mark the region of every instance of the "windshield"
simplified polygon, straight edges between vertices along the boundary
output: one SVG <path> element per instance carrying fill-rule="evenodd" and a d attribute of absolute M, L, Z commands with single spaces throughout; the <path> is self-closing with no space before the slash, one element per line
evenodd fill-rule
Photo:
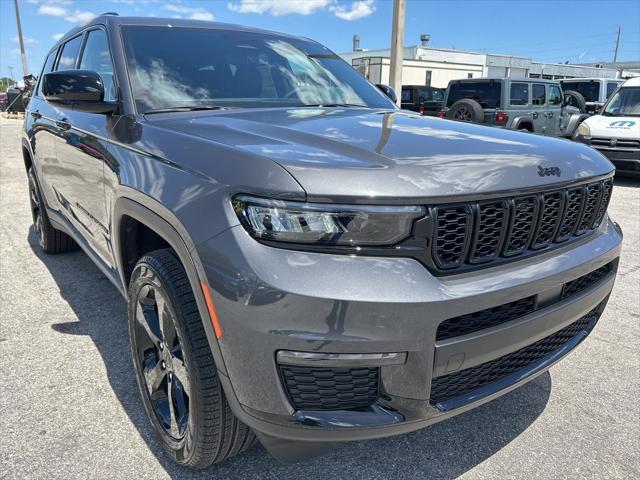
<path fill-rule="evenodd" d="M 640 87 L 626 87 L 618 90 L 605 107 L 602 114 L 609 116 L 640 116 Z"/>
<path fill-rule="evenodd" d="M 377 108 L 394 108 L 393 104 L 375 87 L 367 81 L 350 66 L 326 48 L 314 42 L 270 34 L 219 29 L 135 26 L 122 28 L 131 86 L 139 113 L 170 108 L 195 106 L 242 107 L 295 107 L 309 105 L 353 105 Z"/>

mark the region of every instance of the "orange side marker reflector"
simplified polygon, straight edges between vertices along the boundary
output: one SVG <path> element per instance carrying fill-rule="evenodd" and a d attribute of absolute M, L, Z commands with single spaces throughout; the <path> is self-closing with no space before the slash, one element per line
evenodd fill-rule
<path fill-rule="evenodd" d="M 211 320 L 215 333 L 217 339 L 219 340 L 222 336 L 222 330 L 220 326 L 218 318 L 214 305 L 209 286 L 203 281 L 201 281 L 201 286 L 207 305 Z"/>

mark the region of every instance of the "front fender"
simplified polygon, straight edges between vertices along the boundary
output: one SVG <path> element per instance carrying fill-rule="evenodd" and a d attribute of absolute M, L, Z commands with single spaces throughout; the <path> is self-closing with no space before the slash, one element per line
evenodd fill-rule
<path fill-rule="evenodd" d="M 587 114 L 572 114 L 568 120 L 567 126 L 563 135 L 567 138 L 572 138 L 578 126 L 586 119 L 591 116 Z"/>

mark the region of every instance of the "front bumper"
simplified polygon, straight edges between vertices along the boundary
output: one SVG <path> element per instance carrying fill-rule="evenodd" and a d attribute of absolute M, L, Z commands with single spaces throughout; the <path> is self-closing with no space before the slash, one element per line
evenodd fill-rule
<path fill-rule="evenodd" d="M 595 148 L 612 162 L 616 168 L 616 172 L 633 176 L 640 176 L 640 149 L 622 149 L 595 147 Z"/>
<path fill-rule="evenodd" d="M 224 364 L 219 366 L 224 389 L 237 416 L 263 436 L 306 442 L 334 442 L 381 437 L 415 430 L 473 408 L 513 389 L 539 375 L 574 348 L 588 334 L 602 310 L 613 286 L 622 236 L 611 221 L 605 221 L 591 236 L 575 243 L 516 262 L 467 273 L 440 277 L 433 276 L 424 266 L 414 259 L 334 255 L 284 250 L 265 246 L 252 239 L 239 225 L 196 247 L 210 284 L 223 334 L 219 342 Z M 361 354 L 402 353 L 403 363 L 380 364 L 378 400 L 370 407 L 342 410 L 296 410 L 286 389 L 276 360 L 280 351 L 326 354 Z M 542 341 L 594 311 L 598 314 L 565 343 L 532 363 L 476 390 L 437 403 L 431 398 L 432 380 L 484 365 Z M 514 320 L 462 336 L 436 341 L 437 326 L 445 320 L 532 296 L 536 297 L 536 310 Z M 611 272 L 577 294 L 562 299 L 563 285 L 610 263 Z"/>

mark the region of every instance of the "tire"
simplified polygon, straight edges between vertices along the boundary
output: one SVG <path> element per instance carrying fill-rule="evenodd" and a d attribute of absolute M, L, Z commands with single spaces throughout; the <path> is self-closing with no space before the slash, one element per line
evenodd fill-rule
<path fill-rule="evenodd" d="M 466 122 L 477 123 L 482 123 L 484 120 L 484 111 L 481 105 L 476 101 L 472 99 L 461 99 L 454 103 L 447 112 L 446 117 L 449 119 Z"/>
<path fill-rule="evenodd" d="M 134 367 L 145 409 L 154 430 L 168 454 L 179 464 L 197 469 L 205 468 L 246 450 L 255 443 L 256 437 L 250 429 L 234 416 L 225 397 L 193 293 L 183 267 L 171 250 L 156 250 L 145 255 L 137 263 L 132 274 L 128 293 L 129 303 L 129 330 Z"/>
<path fill-rule="evenodd" d="M 28 176 L 31 212 L 34 226 L 38 239 L 39 246 L 43 252 L 50 254 L 54 254 L 66 252 L 74 250 L 77 246 L 74 240 L 65 233 L 54 228 L 49 220 L 38 183 L 32 167 L 28 171 Z"/>
<path fill-rule="evenodd" d="M 576 91 L 569 90 L 564 93 L 565 104 L 575 107 L 579 109 L 580 113 L 586 113 L 586 101 L 583 95 Z"/>

